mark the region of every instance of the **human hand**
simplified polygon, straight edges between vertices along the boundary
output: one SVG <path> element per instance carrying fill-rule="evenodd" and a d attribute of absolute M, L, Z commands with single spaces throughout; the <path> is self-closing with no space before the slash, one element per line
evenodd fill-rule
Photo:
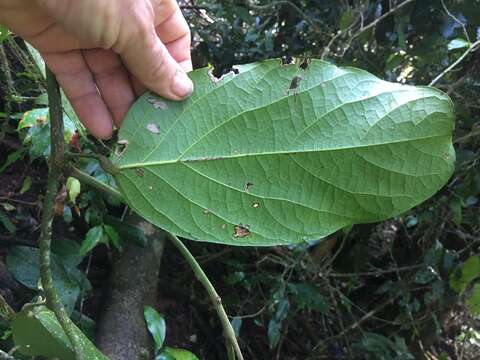
<path fill-rule="evenodd" d="M 114 124 L 118 127 L 137 96 L 149 89 L 164 97 L 174 100 L 180 100 L 190 95 L 193 90 L 193 84 L 185 73 L 192 69 L 190 50 L 190 33 L 189 28 L 175 0 L 0 0 L 0 22 L 30 43 L 38 50 L 54 74 L 83 124 L 94 136 L 105 139 L 111 137 Z"/>

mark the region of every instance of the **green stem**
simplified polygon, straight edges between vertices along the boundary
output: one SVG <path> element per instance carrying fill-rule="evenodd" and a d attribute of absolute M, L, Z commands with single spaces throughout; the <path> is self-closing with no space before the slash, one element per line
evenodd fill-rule
<path fill-rule="evenodd" d="M 209 295 L 215 309 L 220 319 L 224 332 L 227 344 L 227 353 L 231 354 L 230 348 L 233 347 L 238 360 L 244 360 L 242 353 L 235 335 L 235 333 L 222 304 L 221 298 L 216 291 L 214 287 L 203 270 L 190 252 L 182 242 L 174 235 L 168 232 L 167 235 L 174 245 L 181 253 L 192 269 L 196 277 L 201 283 Z M 230 354 L 228 358 L 232 358 Z"/>
<path fill-rule="evenodd" d="M 55 77 L 47 67 L 47 78 L 51 133 L 51 153 L 49 161 L 49 170 L 46 193 L 43 204 L 43 210 L 40 230 L 41 230 L 39 242 L 40 264 L 40 275 L 41 281 L 45 294 L 47 305 L 55 315 L 58 321 L 71 343 L 77 360 L 85 360 L 81 349 L 79 336 L 75 333 L 75 326 L 68 316 L 54 287 L 52 278 L 50 252 L 52 233 L 52 224 L 54 216 L 54 208 L 55 200 L 59 183 L 58 179 L 62 174 L 64 163 L 64 133 L 60 90 Z"/>
<path fill-rule="evenodd" d="M 103 182 L 98 180 L 86 173 L 72 166 L 69 170 L 70 175 L 75 178 L 77 178 L 80 182 L 92 187 L 98 190 L 102 193 L 109 195 L 115 199 L 120 202 L 125 202 L 125 201 L 121 193 L 116 189 Z"/>

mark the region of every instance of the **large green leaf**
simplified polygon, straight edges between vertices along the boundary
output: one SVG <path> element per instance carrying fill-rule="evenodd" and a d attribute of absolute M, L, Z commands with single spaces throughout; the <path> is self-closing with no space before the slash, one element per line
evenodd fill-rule
<path fill-rule="evenodd" d="M 452 104 L 447 95 L 433 88 L 408 86 L 383 81 L 364 71 L 352 68 L 341 68 L 313 59 L 305 70 L 295 65 L 282 65 L 277 59 L 241 66 L 219 80 L 213 78 L 205 68 L 190 73 L 195 86 L 194 94 L 185 102 L 170 102 L 147 93 L 137 101 L 127 116 L 119 134 L 119 145 L 111 159 L 119 169 L 116 180 L 129 205 L 149 221 L 173 233 L 191 239 L 237 245 L 265 245 L 286 244 L 321 238 L 341 228 L 352 224 L 378 221 L 401 213 L 430 197 L 445 184 L 453 171 L 454 155 L 451 139 L 454 124 Z"/>
<path fill-rule="evenodd" d="M 41 356 L 65 360 L 75 360 L 74 353 L 70 342 L 57 320 L 53 312 L 43 306 L 35 306 L 30 309 L 25 309 L 15 315 L 11 323 L 14 342 L 20 352 L 25 355 L 36 356 Z M 73 325 L 76 333 L 78 337 L 82 352 L 87 360 L 108 360 L 77 327 Z"/>

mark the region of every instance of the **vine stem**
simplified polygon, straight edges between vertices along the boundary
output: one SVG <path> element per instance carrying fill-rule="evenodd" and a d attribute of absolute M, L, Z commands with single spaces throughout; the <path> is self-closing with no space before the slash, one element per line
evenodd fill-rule
<path fill-rule="evenodd" d="M 179 250 L 192 269 L 196 277 L 200 282 L 208 293 L 222 324 L 227 344 L 227 353 L 230 354 L 228 358 L 232 358 L 231 352 L 232 354 L 231 348 L 233 348 L 238 360 L 244 360 L 243 355 L 232 327 L 222 303 L 221 298 L 216 291 L 214 287 L 203 270 L 194 257 L 183 243 L 174 235 L 170 233 L 167 233 L 167 237 L 171 240 L 175 247 Z"/>
<path fill-rule="evenodd" d="M 200 282 L 208 293 L 222 325 L 227 345 L 228 360 L 235 360 L 235 355 L 238 360 L 244 360 L 244 358 L 237 340 L 235 333 L 224 308 L 222 304 L 221 298 L 216 291 L 213 285 L 197 261 L 184 244 L 173 234 L 166 232 L 167 236 L 182 255 L 190 266 L 196 277 Z M 69 175 L 76 178 L 81 182 L 115 198 L 119 201 L 125 203 L 123 196 L 118 190 L 102 182 L 74 167 L 70 167 Z"/>
<path fill-rule="evenodd" d="M 71 320 L 62 304 L 59 296 L 53 285 L 50 251 L 52 235 L 52 224 L 54 216 L 54 208 L 55 200 L 59 183 L 58 179 L 62 175 L 64 164 L 64 133 L 61 100 L 60 90 L 55 77 L 50 70 L 46 67 L 47 89 L 48 94 L 51 134 L 51 153 L 49 161 L 49 172 L 47 182 L 47 187 L 43 205 L 43 210 L 40 230 L 41 230 L 39 242 L 40 268 L 40 276 L 48 307 L 55 315 L 61 327 L 69 339 L 71 343 L 75 356 L 76 360 L 86 360 L 81 350 L 81 340 L 79 336 L 75 331 L 75 326 Z"/>
<path fill-rule="evenodd" d="M 125 202 L 125 201 L 122 195 L 118 190 L 111 186 L 107 184 L 96 179 L 90 175 L 72 166 L 69 169 L 69 174 L 81 182 L 96 189 L 105 194 L 109 195 L 119 202 Z"/>
<path fill-rule="evenodd" d="M 429 86 L 433 86 L 444 76 L 454 68 L 460 63 L 461 63 L 466 56 L 480 48 L 480 40 L 475 41 L 477 42 L 472 43 L 466 51 L 454 62 L 444 70 L 436 77 L 429 83 Z"/>

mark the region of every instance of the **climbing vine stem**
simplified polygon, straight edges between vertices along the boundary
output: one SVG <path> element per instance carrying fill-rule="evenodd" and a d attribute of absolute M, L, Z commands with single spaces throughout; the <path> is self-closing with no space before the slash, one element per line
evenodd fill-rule
<path fill-rule="evenodd" d="M 238 360 L 242 360 L 244 359 L 233 329 L 224 308 L 220 297 L 212 284 L 203 270 L 194 257 L 187 248 L 180 240 L 178 237 L 168 232 L 167 235 L 174 245 L 180 252 L 192 269 L 196 277 L 207 291 L 221 322 L 226 340 L 229 359 L 235 359 L 233 351 Z"/>
<path fill-rule="evenodd" d="M 51 152 L 49 162 L 49 172 L 47 182 L 47 188 L 43 203 L 43 210 L 41 222 L 41 230 L 39 242 L 40 264 L 40 276 L 43 289 L 45 294 L 47 306 L 55 315 L 58 321 L 71 343 L 77 360 L 86 360 L 81 350 L 79 335 L 75 331 L 75 326 L 67 314 L 55 289 L 53 283 L 51 267 L 51 253 L 52 225 L 54 214 L 54 210 L 55 200 L 59 183 L 58 179 L 62 175 L 64 164 L 64 133 L 60 90 L 55 77 L 47 67 L 46 73 L 51 132 Z"/>

